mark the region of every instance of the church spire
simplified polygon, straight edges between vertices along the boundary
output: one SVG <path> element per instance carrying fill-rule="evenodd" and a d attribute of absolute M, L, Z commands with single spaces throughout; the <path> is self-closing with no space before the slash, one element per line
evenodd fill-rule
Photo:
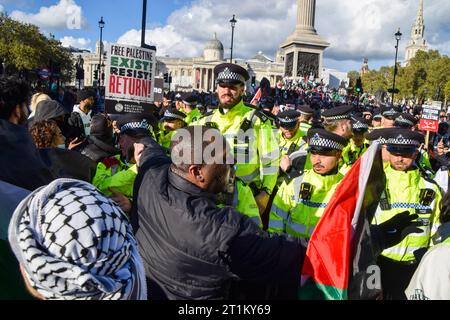
<path fill-rule="evenodd" d="M 419 6 L 416 19 L 412 29 L 411 36 L 412 40 L 419 40 L 423 38 L 424 38 L 424 31 L 425 27 L 424 23 L 423 6 L 423 0 L 419 0 Z"/>
<path fill-rule="evenodd" d="M 424 34 L 425 28 L 424 15 L 423 4 L 423 0 L 419 0 L 419 6 L 416 18 L 411 31 L 411 38 L 407 47 L 406 46 L 405 60 L 405 64 L 408 65 L 410 60 L 415 57 L 418 51 L 428 51 Z"/>

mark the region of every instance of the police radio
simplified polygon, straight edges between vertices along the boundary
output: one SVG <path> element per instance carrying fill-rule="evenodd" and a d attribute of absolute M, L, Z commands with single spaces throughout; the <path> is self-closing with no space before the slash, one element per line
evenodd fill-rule
<path fill-rule="evenodd" d="M 313 190 L 313 186 L 311 184 L 307 183 L 303 183 L 301 184 L 300 193 L 300 198 L 304 200 L 308 201 L 311 199 Z"/>

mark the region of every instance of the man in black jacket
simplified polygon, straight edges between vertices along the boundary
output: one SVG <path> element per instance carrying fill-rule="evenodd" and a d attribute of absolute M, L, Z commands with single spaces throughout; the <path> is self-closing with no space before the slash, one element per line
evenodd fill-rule
<path fill-rule="evenodd" d="M 173 145 L 172 157 L 173 163 L 165 154 L 163 149 L 152 140 L 148 142 L 147 149 L 139 155 L 143 145 L 135 145 L 136 158 L 140 167 L 140 175 L 135 184 L 135 203 L 137 210 L 138 225 L 136 236 L 148 279 L 149 295 L 152 299 L 229 299 L 229 287 L 232 280 L 244 280 L 256 283 L 271 284 L 300 284 L 300 272 L 306 250 L 306 246 L 303 240 L 277 235 L 270 235 L 262 230 L 248 218 L 230 207 L 218 208 L 216 204 L 216 195 L 224 190 L 228 185 L 232 162 L 227 164 L 228 157 L 224 147 L 226 143 L 223 137 L 217 130 L 204 127 L 194 126 L 178 130 L 175 140 L 180 136 L 185 137 Z M 210 147 L 217 146 L 213 161 L 202 156 Z M 198 145 L 192 141 L 201 141 Z M 186 139 L 187 135 L 193 140 Z"/>
<path fill-rule="evenodd" d="M 27 107 L 29 95 L 29 89 L 26 83 L 20 80 L 13 78 L 1 78 L 0 81 L 0 174 L 0 180 L 4 181 L 19 187 L 32 191 L 39 187 L 50 183 L 54 178 L 48 167 L 43 163 L 25 124 L 29 113 Z"/>

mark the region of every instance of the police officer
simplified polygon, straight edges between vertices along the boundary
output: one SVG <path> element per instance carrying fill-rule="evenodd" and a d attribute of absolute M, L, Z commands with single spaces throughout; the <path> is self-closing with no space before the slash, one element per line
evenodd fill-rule
<path fill-rule="evenodd" d="M 197 123 L 216 128 L 226 137 L 233 151 L 237 162 L 236 176 L 251 187 L 261 213 L 265 210 L 272 191 L 276 183 L 279 166 L 279 152 L 276 137 L 272 130 L 271 124 L 267 117 L 262 112 L 244 104 L 243 97 L 245 90 L 245 84 L 249 77 L 248 71 L 236 64 L 224 63 L 216 66 L 214 70 L 217 86 L 217 93 L 219 101 L 219 108 L 201 118 Z"/>
<path fill-rule="evenodd" d="M 328 131 L 339 135 L 348 140 L 352 137 L 352 127 L 351 116 L 354 109 L 353 105 L 345 105 L 343 106 L 335 107 L 331 109 L 325 110 L 322 114 L 323 124 L 324 128 Z"/>
<path fill-rule="evenodd" d="M 398 113 L 395 117 L 394 123 L 394 127 L 398 128 L 402 128 L 411 130 L 415 130 L 418 123 L 418 119 L 414 115 L 407 113 Z M 422 148 L 421 148 L 418 156 L 416 160 L 416 164 L 417 164 L 420 170 L 430 178 L 434 178 L 436 172 L 433 170 L 428 152 Z"/>
<path fill-rule="evenodd" d="M 369 145 L 368 141 L 364 138 L 369 129 L 368 125 L 364 118 L 356 118 L 355 116 L 352 120 L 352 129 L 353 135 L 348 146 L 344 150 L 342 158 L 343 158 L 343 162 L 345 166 L 349 167 L 355 163 L 364 153 L 368 149 Z"/>
<path fill-rule="evenodd" d="M 407 113 L 399 113 L 395 115 L 394 125 L 395 127 L 408 129 L 413 130 L 414 130 L 418 122 L 418 120 L 414 115 Z"/>
<path fill-rule="evenodd" d="M 175 131 L 180 128 L 187 126 L 185 122 L 186 115 L 182 112 L 173 108 L 165 111 L 163 116 L 160 121 L 161 123 L 161 127 L 158 136 L 158 143 L 168 152 L 170 148 L 172 137 Z"/>
<path fill-rule="evenodd" d="M 137 114 L 128 114 L 121 116 L 118 120 L 118 126 L 120 130 L 119 143 L 122 154 L 107 158 L 98 164 L 95 176 L 91 183 L 108 196 L 112 196 L 114 200 L 118 203 L 125 212 L 129 212 L 131 205 L 129 201 L 133 195 L 133 186 L 138 170 L 134 158 L 134 151 L 133 144 L 146 137 L 151 137 L 153 130 L 148 119 L 145 116 Z"/>
<path fill-rule="evenodd" d="M 302 105 L 297 108 L 297 109 L 300 113 L 299 121 L 300 123 L 300 129 L 304 134 L 304 136 L 306 136 L 308 131 L 311 127 L 312 117 L 313 119 L 314 114 L 314 110 L 310 107 L 307 105 Z"/>
<path fill-rule="evenodd" d="M 381 112 L 382 118 L 381 123 L 381 127 L 385 128 L 394 127 L 395 118 L 399 112 L 400 114 L 401 112 L 401 108 L 391 105 L 387 105 L 389 106 L 382 106 L 380 110 Z"/>
<path fill-rule="evenodd" d="M 373 113 L 372 121 L 371 125 L 372 129 L 381 128 L 382 115 L 381 114 L 380 109 L 375 109 Z"/>
<path fill-rule="evenodd" d="M 184 121 L 188 127 L 192 122 L 193 122 L 197 121 L 202 115 L 200 111 L 197 107 L 198 101 L 197 96 L 193 94 L 186 94 L 182 97 L 183 109 L 179 111 L 185 112 L 186 116 L 184 120 Z"/>
<path fill-rule="evenodd" d="M 299 112 L 295 110 L 289 109 L 289 110 L 282 112 L 277 115 L 277 122 L 279 125 L 280 129 L 278 133 L 279 147 L 281 156 L 289 155 L 298 150 L 302 146 L 306 144 L 306 143 L 303 139 L 308 133 L 301 129 L 301 124 L 299 120 L 300 114 Z"/>
<path fill-rule="evenodd" d="M 410 233 L 398 244 L 384 250 L 379 258 L 379 263 L 381 270 L 382 283 L 385 299 L 405 299 L 404 291 L 417 267 L 421 257 L 431 245 L 430 240 L 439 226 L 439 207 L 442 196 L 441 191 L 435 182 L 424 177 L 415 164 L 420 145 L 425 141 L 421 133 L 405 129 L 396 129 L 389 132 L 386 143 L 386 148 L 389 160 L 389 165 L 385 167 L 386 185 L 372 223 L 378 225 L 405 211 L 418 215 L 417 224 L 418 228 L 409 231 Z"/>
<path fill-rule="evenodd" d="M 296 178 L 289 183 L 283 182 L 276 195 L 271 210 L 268 232 L 287 233 L 302 238 L 309 238 L 323 213 L 337 186 L 343 178 L 343 176 L 338 169 L 342 151 L 347 144 L 348 140 L 336 134 L 327 131 L 323 129 L 311 129 L 308 133 L 309 148 L 308 151 L 311 155 L 312 169 L 305 170 L 304 174 Z"/>

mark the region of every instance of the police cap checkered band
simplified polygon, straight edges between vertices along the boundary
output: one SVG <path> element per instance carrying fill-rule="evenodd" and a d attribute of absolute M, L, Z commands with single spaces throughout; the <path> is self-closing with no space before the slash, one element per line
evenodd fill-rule
<path fill-rule="evenodd" d="M 249 79 L 249 75 L 246 69 L 238 65 L 229 63 L 225 63 L 218 65 L 214 68 L 214 72 L 216 79 L 217 83 L 225 82 L 234 83 L 240 83 L 244 84 Z"/>
<path fill-rule="evenodd" d="M 319 148 L 335 150 L 343 150 L 347 144 L 348 140 L 336 134 L 327 131 L 323 129 L 310 129 L 308 132 L 308 143 L 309 147 L 313 149 L 317 147 Z"/>
<path fill-rule="evenodd" d="M 380 129 L 375 129 L 366 135 L 366 139 L 370 141 L 377 141 L 381 144 L 386 144 L 388 139 L 394 135 L 399 129 L 397 128 L 378 128 Z"/>
<path fill-rule="evenodd" d="M 416 124 L 411 121 L 405 118 L 401 115 L 395 119 L 395 122 L 398 123 L 403 123 L 410 126 L 414 126 Z"/>
<path fill-rule="evenodd" d="M 361 119 L 351 119 L 353 120 L 352 124 L 352 128 L 355 130 L 368 130 L 369 128 L 368 124 L 366 123 Z"/>
<path fill-rule="evenodd" d="M 163 119 L 168 119 L 179 120 L 184 121 L 185 119 L 185 115 L 182 115 L 178 113 L 173 112 L 169 110 L 166 110 L 164 114 Z"/>
<path fill-rule="evenodd" d="M 420 146 L 421 142 L 413 138 L 407 138 L 405 137 L 401 134 L 400 134 L 395 137 L 390 138 L 387 140 L 387 144 L 391 145 L 395 145 L 414 146 Z"/>
<path fill-rule="evenodd" d="M 391 105 L 392 106 L 387 106 L 381 107 L 381 112 L 382 116 L 387 117 L 392 117 L 396 115 L 397 113 L 401 112 L 400 108 L 396 107 Z"/>
<path fill-rule="evenodd" d="M 351 119 L 351 113 L 354 109 L 352 105 L 345 105 L 343 106 L 335 107 L 331 109 L 325 110 L 322 114 L 323 119 L 330 121 L 335 120 Z"/>
<path fill-rule="evenodd" d="M 124 133 L 129 130 L 139 130 L 139 129 L 148 131 L 152 129 L 151 125 L 149 124 L 148 123 L 146 119 L 141 120 L 143 121 L 137 122 L 129 122 L 123 125 L 120 129 L 121 133 Z"/>
<path fill-rule="evenodd" d="M 301 114 L 306 115 L 312 115 L 314 114 L 314 110 L 310 108 L 310 107 L 306 105 L 301 105 L 303 106 L 299 106 L 297 109 Z"/>

